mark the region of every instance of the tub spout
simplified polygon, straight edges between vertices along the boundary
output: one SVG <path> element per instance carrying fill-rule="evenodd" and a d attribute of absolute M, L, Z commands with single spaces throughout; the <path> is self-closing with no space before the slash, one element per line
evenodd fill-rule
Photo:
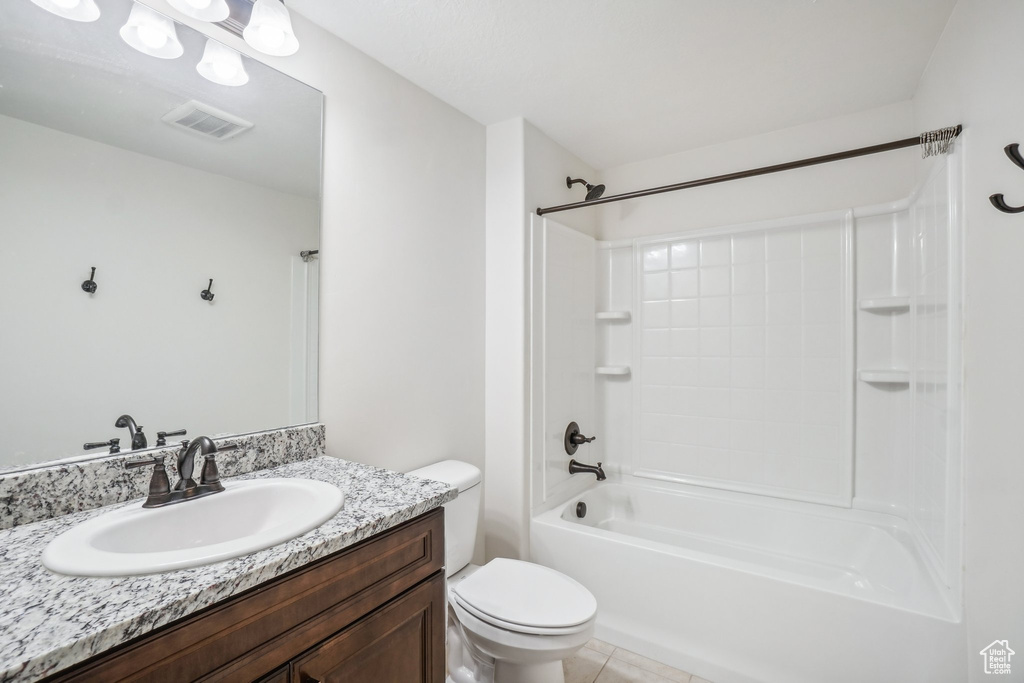
<path fill-rule="evenodd" d="M 583 473 L 592 473 L 596 475 L 598 481 L 602 481 L 606 479 L 606 476 L 603 470 L 601 462 L 598 462 L 596 466 L 577 462 L 575 459 L 571 459 L 569 463 L 568 470 L 570 474 Z"/>

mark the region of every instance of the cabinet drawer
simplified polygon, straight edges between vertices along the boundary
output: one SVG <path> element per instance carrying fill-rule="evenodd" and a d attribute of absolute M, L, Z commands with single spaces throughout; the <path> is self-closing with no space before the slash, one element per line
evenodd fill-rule
<path fill-rule="evenodd" d="M 444 682 L 445 578 L 439 574 L 326 641 L 292 663 L 291 683 L 345 683 L 364 682 L 439 683 Z"/>
<path fill-rule="evenodd" d="M 391 530 L 234 597 L 56 675 L 50 681 L 169 681 L 253 681 L 270 672 L 442 569 L 444 556 L 443 511 L 440 507 Z"/>
<path fill-rule="evenodd" d="M 289 665 L 285 665 L 259 679 L 256 683 L 290 683 L 290 669 Z"/>

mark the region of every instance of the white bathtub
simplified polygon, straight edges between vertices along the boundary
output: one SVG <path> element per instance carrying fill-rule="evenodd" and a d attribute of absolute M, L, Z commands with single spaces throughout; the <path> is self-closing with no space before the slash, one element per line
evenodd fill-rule
<path fill-rule="evenodd" d="M 683 491 L 632 480 L 628 483 L 604 481 L 563 505 L 533 517 L 531 525 L 532 560 L 555 568 L 584 583 L 599 599 L 597 637 L 722 683 L 884 683 L 961 683 L 967 676 L 961 624 L 917 551 L 901 520 L 880 514 L 724 492 Z M 586 503 L 586 517 L 577 518 L 577 503 Z"/>

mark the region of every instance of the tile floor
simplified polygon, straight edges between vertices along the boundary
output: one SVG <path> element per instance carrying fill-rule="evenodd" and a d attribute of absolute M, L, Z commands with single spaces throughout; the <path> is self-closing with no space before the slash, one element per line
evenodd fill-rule
<path fill-rule="evenodd" d="M 705 679 L 679 670 L 593 638 L 588 644 L 572 657 L 563 661 L 566 683 L 711 683 Z"/>

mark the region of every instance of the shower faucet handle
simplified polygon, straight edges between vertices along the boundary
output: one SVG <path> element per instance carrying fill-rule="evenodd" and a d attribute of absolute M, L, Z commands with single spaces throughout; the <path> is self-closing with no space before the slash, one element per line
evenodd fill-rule
<path fill-rule="evenodd" d="M 577 423 L 573 421 L 569 423 L 565 431 L 563 444 L 567 455 L 574 455 L 580 445 L 594 441 L 597 437 L 587 437 L 582 434 Z"/>

